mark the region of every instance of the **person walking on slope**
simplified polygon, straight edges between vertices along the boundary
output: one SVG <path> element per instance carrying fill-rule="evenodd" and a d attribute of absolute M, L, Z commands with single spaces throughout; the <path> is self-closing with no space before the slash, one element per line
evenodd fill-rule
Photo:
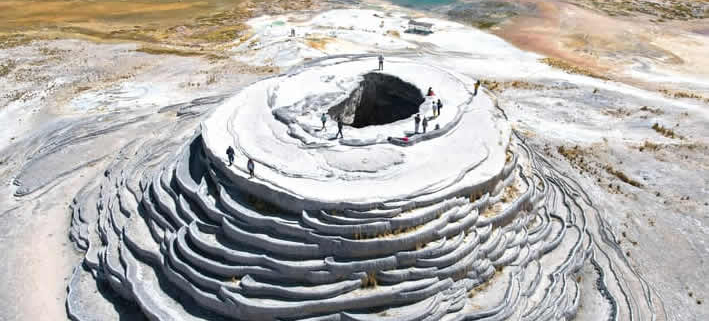
<path fill-rule="evenodd" d="M 423 132 L 425 135 L 427 127 L 428 123 L 428 119 L 424 117 L 423 121 L 422 119 L 422 124 Z"/>
<path fill-rule="evenodd" d="M 476 96 L 478 91 L 478 89 L 480 85 L 480 80 L 477 80 L 474 85 L 474 96 Z"/>
<path fill-rule="evenodd" d="M 418 114 L 417 113 L 414 119 L 415 123 L 415 133 L 418 133 L 419 124 L 421 121 L 420 115 Z"/>
<path fill-rule="evenodd" d="M 432 89 L 432 87 L 429 87 L 427 93 L 426 97 L 427 96 L 433 96 L 435 95 Z"/>
<path fill-rule="evenodd" d="M 234 149 L 230 146 L 229 146 L 226 151 L 227 157 L 228 155 L 229 165 L 227 166 L 231 166 L 233 164 L 234 158 Z"/>
<path fill-rule="evenodd" d="M 323 131 L 325 128 L 326 123 L 327 119 L 326 113 L 324 113 L 321 115 L 322 129 Z"/>
<path fill-rule="evenodd" d="M 336 139 L 339 135 L 342 138 L 344 138 L 342 131 L 343 127 L 343 123 L 341 117 L 338 117 L 337 123 L 338 129 L 338 131 L 336 135 Z"/>
<path fill-rule="evenodd" d="M 438 98 L 436 106 L 437 108 L 437 115 L 440 116 L 441 110 L 443 105 L 442 104 L 441 100 L 439 99 Z"/>
<path fill-rule="evenodd" d="M 435 101 L 432 101 L 432 107 L 431 107 L 432 109 L 433 117 L 437 117 L 437 106 Z"/>
<path fill-rule="evenodd" d="M 379 65 L 378 69 L 381 71 L 383 70 L 383 66 L 384 58 L 382 54 L 381 53 L 378 57 L 378 64 L 379 62 L 378 67 Z"/>
<path fill-rule="evenodd" d="M 253 160 L 250 157 L 247 162 L 247 168 L 249 172 L 250 176 L 249 178 L 253 178 L 254 176 L 254 169 L 255 165 Z"/>

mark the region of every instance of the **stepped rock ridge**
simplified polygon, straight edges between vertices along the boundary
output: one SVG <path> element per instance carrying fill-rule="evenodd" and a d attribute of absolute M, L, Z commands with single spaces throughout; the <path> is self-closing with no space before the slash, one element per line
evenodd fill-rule
<path fill-rule="evenodd" d="M 99 301 L 130 302 L 150 320 L 545 320 L 573 319 L 578 313 L 582 302 L 593 306 L 594 319 L 651 320 L 653 299 L 644 281 L 626 265 L 603 219 L 579 184 L 557 171 L 511 129 L 492 95 L 482 88 L 474 97 L 472 78 L 402 58 L 388 58 L 383 71 L 374 71 L 376 56 L 345 56 L 313 61 L 281 75 L 256 82 L 224 101 L 204 120 L 194 136 L 179 149 L 153 142 L 128 145 L 100 180 L 82 190 L 74 200 L 71 237 L 86 254 L 81 266 L 76 268 L 70 283 L 66 309 L 74 320 L 102 319 Z M 412 135 L 414 112 L 430 118 L 427 133 Z M 346 124 L 369 122 L 358 108 L 379 109 L 374 125 L 355 127 Z M 418 105 L 418 110 L 388 113 L 382 108 L 394 108 L 403 102 Z M 332 139 L 338 130 L 333 118 L 341 115 L 346 123 L 343 139 Z M 430 101 L 441 98 L 445 103 L 441 115 L 432 118 Z M 228 145 L 236 150 L 235 164 L 229 166 L 225 152 Z M 255 177 L 250 178 L 245 164 L 248 157 L 256 163 Z M 583 268 L 596 278 L 587 281 L 579 276 Z M 434 87 L 437 97 L 423 97 L 428 86 Z M 320 119 L 323 112 L 329 116 L 324 131 Z"/>

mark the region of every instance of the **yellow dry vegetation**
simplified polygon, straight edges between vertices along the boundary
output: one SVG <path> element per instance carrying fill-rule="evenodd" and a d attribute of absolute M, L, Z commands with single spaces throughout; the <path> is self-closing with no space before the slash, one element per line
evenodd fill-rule
<path fill-rule="evenodd" d="M 395 30 L 387 30 L 387 32 L 386 33 L 391 36 L 398 38 L 400 37 L 400 35 L 399 31 Z"/>
<path fill-rule="evenodd" d="M 376 277 L 376 272 L 368 272 L 366 276 L 362 278 L 361 282 L 361 287 L 364 288 L 372 288 L 376 287 L 378 283 Z"/>
<path fill-rule="evenodd" d="M 326 47 L 328 43 L 335 41 L 335 39 L 331 37 L 316 37 L 318 38 L 312 37 L 314 38 L 306 38 L 306 44 L 311 47 L 318 50 L 325 50 Z"/>
<path fill-rule="evenodd" d="M 88 22 L 102 20 L 124 21 L 146 19 L 163 19 L 178 20 L 199 9 L 207 9 L 210 5 L 205 1 L 166 2 L 142 2 L 100 1 L 96 2 L 90 1 L 0 1 L 0 27 L 6 28 L 10 27 L 31 26 L 38 24 Z"/>
<path fill-rule="evenodd" d="M 675 133 L 671 128 L 667 128 L 657 123 L 655 123 L 652 127 L 653 130 L 666 137 L 671 138 L 675 138 L 684 139 L 684 137 Z"/>
<path fill-rule="evenodd" d="M 587 76 L 601 79 L 608 80 L 608 78 L 593 71 L 587 68 L 583 67 L 577 66 L 568 61 L 557 58 L 543 58 L 538 60 L 552 67 L 560 69 L 568 73 L 584 75 Z"/>
<path fill-rule="evenodd" d="M 510 185 L 510 186 L 506 187 L 502 198 L 502 201 L 507 203 L 512 201 L 516 199 L 519 195 L 519 191 L 518 187 L 514 184 Z"/>
<path fill-rule="evenodd" d="M 115 42 L 129 41 L 150 45 L 168 45 L 193 50 L 196 46 L 206 55 L 222 49 L 221 44 L 244 39 L 248 30 L 245 21 L 261 13 L 280 12 L 284 10 L 302 10 L 314 5 L 317 0 L 169 0 L 133 0 L 119 1 L 115 0 L 33 1 L 0 1 L 0 48 L 14 47 L 36 39 L 77 38 L 98 42 L 108 41 Z M 160 50 L 147 49 L 155 53 L 162 52 L 173 54 L 179 53 Z"/>

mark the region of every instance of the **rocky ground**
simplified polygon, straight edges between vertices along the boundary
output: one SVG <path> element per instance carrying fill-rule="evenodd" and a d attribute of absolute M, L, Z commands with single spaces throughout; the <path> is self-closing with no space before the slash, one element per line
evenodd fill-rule
<path fill-rule="evenodd" d="M 661 301 L 668 320 L 709 320 L 706 307 L 709 290 L 702 274 L 709 266 L 709 190 L 709 113 L 706 53 L 709 42 L 701 10 L 703 1 L 687 2 L 677 7 L 671 2 L 660 2 L 661 11 L 649 2 L 580 2 L 576 5 L 536 1 L 510 5 L 521 13 L 480 25 L 521 48 L 543 54 L 518 62 L 516 49 L 504 46 L 491 50 L 474 42 L 466 54 L 450 51 L 450 47 L 407 39 L 417 51 L 449 58 L 452 65 L 475 56 L 464 73 L 486 80 L 485 85 L 498 95 L 500 105 L 517 131 L 565 172 L 583 184 L 615 232 L 615 237 L 632 267 L 646 278 Z M 219 15 L 205 9 L 201 14 L 209 20 L 196 27 L 180 22 L 165 23 L 158 27 L 127 28 L 128 21 L 91 28 L 76 22 L 61 22 L 45 30 L 5 29 L 0 37 L 0 189 L 0 251 L 6 255 L 0 264 L 0 275 L 8 290 L 0 294 L 0 320 L 65 320 L 66 281 L 82 255 L 68 238 L 70 219 L 69 205 L 80 188 L 100 176 L 124 144 L 143 134 L 178 140 L 189 136 L 204 115 L 220 101 L 256 79 L 286 70 L 288 65 L 324 54 L 388 50 L 392 55 L 409 50 L 406 46 L 386 48 L 369 42 L 367 29 L 333 38 L 321 24 L 319 32 L 300 36 L 297 49 L 280 40 L 271 47 L 263 28 L 243 19 L 257 15 Z M 289 56 L 287 65 L 261 59 L 260 52 L 269 52 L 270 48 L 289 48 L 304 55 Z M 308 11 L 278 20 L 300 26 L 310 25 Z M 273 6 L 274 13 L 307 8 L 303 7 Z M 511 69 L 487 69 L 491 63 L 511 64 Z M 384 39 L 403 41 L 399 34 L 385 32 Z M 381 4 L 382 16 L 397 9 Z M 64 140 L 66 130 L 77 133 L 72 140 Z M 593 32 L 602 22 L 604 33 Z M 17 3 L 2 2 L 1 9 Z"/>

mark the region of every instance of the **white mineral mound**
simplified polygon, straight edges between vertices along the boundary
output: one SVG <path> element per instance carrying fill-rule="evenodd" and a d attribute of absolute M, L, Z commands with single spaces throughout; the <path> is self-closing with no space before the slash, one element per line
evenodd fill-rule
<path fill-rule="evenodd" d="M 387 59 L 384 72 L 372 71 L 377 65 L 377 56 L 336 63 L 313 64 L 300 72 L 271 78 L 248 87 L 219 107 L 201 126 L 205 144 L 211 154 L 225 161 L 227 146 L 238 146 L 237 161 L 231 172 L 239 176 L 247 175 L 243 159 L 252 158 L 258 166 L 258 182 L 301 198 L 330 203 L 342 202 L 355 203 L 400 200 L 416 201 L 417 197 L 439 197 L 484 182 L 502 169 L 511 129 L 487 95 L 473 96 L 473 80 L 455 73 L 404 58 Z M 337 133 L 336 114 L 329 115 L 325 130 L 321 130 L 321 114 L 327 114 L 330 108 L 348 99 L 352 92 L 360 88 L 364 74 L 394 76 L 414 87 L 421 97 L 433 86 L 435 95 L 418 101 L 408 117 L 390 123 L 360 128 L 344 126 L 342 139 L 334 140 Z M 428 133 L 414 136 L 414 118 L 417 113 L 428 121 Z M 386 99 L 384 91 L 404 91 L 403 87 L 384 88 L 385 84 L 373 85 L 372 94 L 382 96 L 372 99 Z M 388 138 L 400 139 L 405 137 L 416 143 L 406 148 L 396 148 L 387 142 Z M 440 116 L 433 117 L 432 104 L 440 99 L 443 105 Z M 390 113 L 404 106 L 392 105 Z M 437 138 L 418 141 L 430 135 Z"/>

